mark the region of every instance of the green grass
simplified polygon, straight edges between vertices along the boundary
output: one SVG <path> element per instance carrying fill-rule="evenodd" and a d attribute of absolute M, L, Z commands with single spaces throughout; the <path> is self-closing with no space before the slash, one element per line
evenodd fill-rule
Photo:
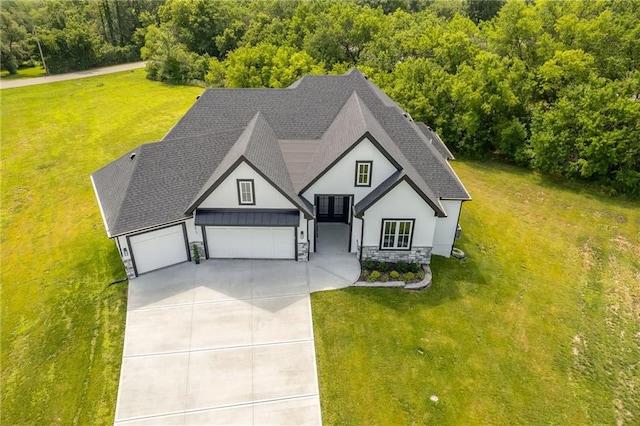
<path fill-rule="evenodd" d="M 0 74 L 0 79 L 5 80 L 14 80 L 28 78 L 38 77 L 42 77 L 46 75 L 44 69 L 40 66 L 35 66 L 33 67 L 23 67 L 19 68 L 17 74 L 11 74 L 7 71 L 2 71 Z"/>
<path fill-rule="evenodd" d="M 203 89 L 170 86 L 144 80 L 144 69 L 112 75 L 6 90 L 1 91 L 2 176 L 1 261 L 1 424 L 112 424 L 120 370 L 126 303 L 126 283 L 108 287 L 110 282 L 125 275 L 114 245 L 106 236 L 89 178 L 91 173 L 141 143 L 160 139 L 193 103 Z"/>
<path fill-rule="evenodd" d="M 567 424 L 640 422 L 640 288 L 640 204 L 602 197 L 579 186 L 564 186 L 520 169 L 494 164 L 458 162 L 454 165 L 475 199 L 463 207 L 461 247 L 470 255 L 467 261 L 433 258 L 434 285 L 424 292 L 377 289 L 351 289 L 312 295 L 324 423 L 329 424 Z M 127 284 L 106 287 L 109 282 L 125 275 L 114 246 L 105 234 L 88 175 L 139 143 L 159 139 L 184 113 L 202 89 L 170 86 L 144 80 L 144 70 L 2 91 L 1 96 L 1 301 L 1 424 L 112 424 L 121 358 Z M 438 395 L 438 404 L 429 400 L 430 395 Z"/>
<path fill-rule="evenodd" d="M 462 216 L 463 237 L 458 245 L 469 255 L 466 261 L 434 257 L 432 267 L 434 275 L 433 287 L 423 292 L 413 292 L 391 289 L 351 289 L 313 294 L 312 300 L 323 419 L 326 424 L 355 425 L 453 424 L 640 424 L 640 203 L 606 198 L 577 185 L 563 185 L 521 169 L 495 164 L 456 162 L 454 166 L 475 200 L 464 204 Z M 430 400 L 431 394 L 439 397 L 437 404 Z"/>

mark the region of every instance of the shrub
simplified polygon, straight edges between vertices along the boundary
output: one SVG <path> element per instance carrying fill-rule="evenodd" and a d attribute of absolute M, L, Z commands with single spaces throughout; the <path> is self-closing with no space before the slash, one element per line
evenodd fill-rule
<path fill-rule="evenodd" d="M 409 264 L 403 261 L 400 261 L 396 263 L 395 268 L 398 272 L 403 273 L 407 272 L 411 269 L 409 269 Z"/>
<path fill-rule="evenodd" d="M 389 274 L 392 279 L 398 279 L 400 275 L 400 273 L 394 270 L 389 273 L 391 274 Z"/>
<path fill-rule="evenodd" d="M 414 280 L 415 278 L 415 274 L 411 272 L 406 272 L 408 273 L 403 274 L 403 280 L 404 282 L 408 282 Z"/>
<path fill-rule="evenodd" d="M 193 258 L 196 264 L 200 262 L 200 256 L 198 248 L 196 244 L 193 244 L 192 249 L 193 247 Z"/>
<path fill-rule="evenodd" d="M 389 280 L 389 275 L 387 274 L 382 274 L 379 279 L 379 281 L 384 282 L 390 281 Z"/>
<path fill-rule="evenodd" d="M 382 261 L 378 263 L 377 268 L 378 270 L 382 272 L 386 272 L 390 270 L 389 264 L 383 261 Z"/>
<path fill-rule="evenodd" d="M 372 271 L 367 279 L 368 282 L 374 282 L 378 280 L 380 278 L 381 274 L 379 271 L 375 270 L 373 271 Z"/>
<path fill-rule="evenodd" d="M 423 280 L 425 277 L 425 272 L 422 270 L 420 271 L 416 274 L 416 276 L 419 280 Z"/>
<path fill-rule="evenodd" d="M 415 273 L 418 273 L 423 270 L 421 265 L 422 264 L 413 262 L 408 265 L 408 271 Z"/>
<path fill-rule="evenodd" d="M 377 263 L 371 260 L 366 260 L 362 262 L 362 268 L 366 270 L 374 270 Z"/>

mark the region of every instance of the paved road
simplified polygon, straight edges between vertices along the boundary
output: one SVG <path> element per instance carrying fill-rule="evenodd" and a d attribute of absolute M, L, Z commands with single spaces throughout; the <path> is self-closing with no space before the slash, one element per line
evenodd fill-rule
<path fill-rule="evenodd" d="M 134 62 L 136 63 L 131 63 L 101 68 L 91 69 L 72 73 L 52 75 L 41 77 L 19 79 L 17 80 L 0 80 L 0 89 L 5 89 L 29 86 L 76 79 L 91 77 L 119 72 L 137 69 L 145 67 L 145 62 Z"/>
<path fill-rule="evenodd" d="M 356 281 L 360 271 L 355 255 L 314 255 L 310 262 L 255 260 L 207 260 L 198 265 L 185 263 L 149 273 L 130 281 L 124 350 L 115 421 L 115 425 L 200 425 L 225 424 L 248 425 L 320 425 L 321 417 L 309 292 L 318 290 L 345 287 Z"/>

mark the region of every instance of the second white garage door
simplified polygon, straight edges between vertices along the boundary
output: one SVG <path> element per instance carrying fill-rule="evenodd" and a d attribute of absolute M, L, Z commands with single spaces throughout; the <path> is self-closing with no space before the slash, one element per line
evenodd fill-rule
<path fill-rule="evenodd" d="M 233 227 L 206 227 L 207 241 L 210 258 L 249 258 L 272 259 L 295 259 L 294 234 L 294 228 Z"/>
<path fill-rule="evenodd" d="M 132 249 L 137 272 L 139 274 L 186 261 L 188 260 L 183 229 L 181 225 L 175 226 L 130 237 L 131 250 Z"/>

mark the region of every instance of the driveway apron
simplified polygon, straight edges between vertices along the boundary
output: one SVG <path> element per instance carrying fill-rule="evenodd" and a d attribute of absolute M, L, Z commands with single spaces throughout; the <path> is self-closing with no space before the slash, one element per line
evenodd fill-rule
<path fill-rule="evenodd" d="M 246 260 L 208 260 L 199 265 L 185 263 L 141 276 L 130 281 L 126 331 L 115 423 L 119 425 L 274 424 L 321 424 L 321 420 L 309 289 L 345 287 L 356 279 L 355 257 L 348 268 L 330 272 L 322 262 L 315 266 L 305 262 Z"/>

